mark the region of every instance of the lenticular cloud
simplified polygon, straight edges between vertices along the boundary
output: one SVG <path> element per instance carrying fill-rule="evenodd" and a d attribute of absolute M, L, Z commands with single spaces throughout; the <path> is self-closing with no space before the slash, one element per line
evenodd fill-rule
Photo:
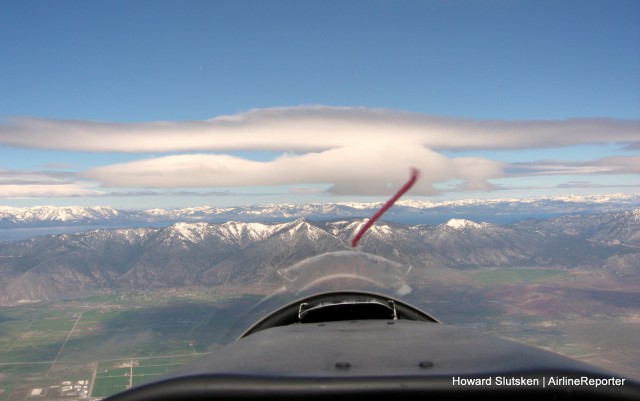
<path fill-rule="evenodd" d="M 296 155 L 286 155 L 271 161 L 252 161 L 225 155 L 179 155 L 148 159 L 92 169 L 85 173 L 86 177 L 102 182 L 105 186 L 118 187 L 208 187 L 286 185 L 309 183 L 320 183 L 331 184 L 330 192 L 335 194 L 384 195 L 405 181 L 411 165 L 423 170 L 424 174 L 413 190 L 414 194 L 430 195 L 436 193 L 432 184 L 453 179 L 462 179 L 469 188 L 486 188 L 486 180 L 500 175 L 502 168 L 499 162 L 473 158 L 450 159 L 438 153 L 419 146 L 393 145 L 384 146 L 354 146 Z"/>
<path fill-rule="evenodd" d="M 231 116 L 221 116 L 202 121 L 128 123 L 20 118 L 14 119 L 10 124 L 0 125 L 0 143 L 15 146 L 64 150 L 143 153 L 162 152 L 250 150 L 295 151 L 323 150 L 367 143 L 401 142 L 417 144 L 436 150 L 451 150 L 545 148 L 594 143 L 619 142 L 633 146 L 639 144 L 640 122 L 635 120 L 586 119 L 536 121 L 495 121 L 437 117 L 391 110 L 313 106 L 254 110 Z"/>
<path fill-rule="evenodd" d="M 205 121 L 125 123 L 20 118 L 0 127 L 0 144 L 33 148 L 87 151 L 168 154 L 160 157 L 155 156 L 125 163 L 95 167 L 81 173 L 82 177 L 97 181 L 104 187 L 173 188 L 237 187 L 312 184 L 327 184 L 331 193 L 349 195 L 386 195 L 405 181 L 410 167 L 416 167 L 424 173 L 412 191 L 415 195 L 431 195 L 437 192 L 433 184 L 457 181 L 457 190 L 493 190 L 491 179 L 511 174 L 518 169 L 531 173 L 532 169 L 552 166 L 508 166 L 501 162 L 480 157 L 453 157 L 444 155 L 443 151 L 546 148 L 616 142 L 631 148 L 639 143 L 640 122 L 634 120 L 582 119 L 555 121 L 487 121 L 440 117 L 390 110 L 312 106 L 253 110 L 230 116 L 219 116 Z M 239 150 L 278 152 L 281 156 L 270 160 L 252 160 L 234 155 Z"/>

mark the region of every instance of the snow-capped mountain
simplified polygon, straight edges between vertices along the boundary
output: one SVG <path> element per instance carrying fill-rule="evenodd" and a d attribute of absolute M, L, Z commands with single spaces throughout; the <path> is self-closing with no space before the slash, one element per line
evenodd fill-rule
<path fill-rule="evenodd" d="M 0 229 L 35 227 L 48 227 L 77 225 L 81 226 L 90 225 L 106 227 L 125 227 L 145 225 L 167 225 L 177 222 L 214 222 L 219 223 L 232 220 L 246 222 L 270 222 L 290 220 L 303 217 L 314 220 L 323 220 L 368 217 L 381 206 L 382 202 L 367 203 L 341 202 L 342 203 L 281 204 L 228 207 L 213 207 L 207 206 L 168 210 L 160 209 L 138 210 L 118 210 L 108 207 L 60 207 L 44 206 L 28 208 L 19 208 L 0 206 Z M 383 216 L 388 221 L 417 224 L 434 224 L 443 222 L 451 218 L 468 218 L 496 223 L 512 222 L 534 216 L 548 216 L 566 214 L 615 212 L 631 210 L 640 207 L 640 195 L 617 194 L 533 199 L 504 199 L 445 201 L 439 202 L 412 200 L 401 200 Z"/>
<path fill-rule="evenodd" d="M 309 257 L 328 252 L 352 249 L 349 241 L 367 219 L 316 221 L 299 218 L 285 222 L 269 223 L 229 221 L 224 223 L 182 222 L 165 227 L 99 229 L 77 234 L 56 234 L 0 244 L 0 304 L 74 297 L 117 288 L 155 288 L 203 285 L 212 286 L 233 284 L 276 283 L 280 278 L 276 271 Z M 564 217 L 545 220 L 532 220 L 509 225 L 501 225 L 462 219 L 451 219 L 440 225 L 408 225 L 378 221 L 362 239 L 357 250 L 380 256 L 409 267 L 416 280 L 433 269 L 443 268 L 468 269 L 483 267 L 545 266 L 549 267 L 598 269 L 612 272 L 640 268 L 636 263 L 640 258 L 638 235 L 640 231 L 640 209 L 628 212 Z"/>
<path fill-rule="evenodd" d="M 473 221 L 465 219 L 451 219 L 443 224 L 448 227 L 459 230 L 470 229 L 481 229 L 487 227 L 489 223 L 477 223 Z"/>
<path fill-rule="evenodd" d="M 57 224 L 72 223 L 80 221 L 87 222 L 97 222 L 104 221 L 116 218 L 122 214 L 119 211 L 109 207 L 82 207 L 76 206 L 64 207 L 40 206 L 29 208 L 20 208 L 0 206 L 0 225 L 5 226 L 17 225 L 16 226 L 33 224 L 40 222 L 49 222 Z"/>
<path fill-rule="evenodd" d="M 551 235 L 587 238 L 591 241 L 595 242 L 629 246 L 640 247 L 640 208 L 626 212 L 586 215 L 573 215 L 563 216 L 551 219 L 531 219 L 515 223 L 514 227 L 518 229 L 545 233 Z"/>

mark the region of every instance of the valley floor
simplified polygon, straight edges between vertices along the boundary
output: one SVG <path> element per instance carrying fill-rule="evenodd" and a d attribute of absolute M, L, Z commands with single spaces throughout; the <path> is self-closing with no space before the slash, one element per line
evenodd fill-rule
<path fill-rule="evenodd" d="M 9 401 L 30 399 L 63 400 L 101 398 L 156 377 L 213 351 L 222 344 L 231 341 L 247 327 L 243 320 L 254 305 L 274 289 L 248 288 L 195 288 L 133 293 L 111 293 L 50 304 L 28 304 L 0 309 L 0 401 Z M 405 299 L 447 323 L 495 334 L 565 354 L 622 375 L 640 380 L 640 339 L 637 329 L 640 318 L 640 279 L 630 276 L 605 277 L 593 271 L 563 270 L 544 268 L 501 268 L 464 271 L 449 269 L 434 270 L 422 277 L 413 277 L 410 283 L 413 290 Z"/>

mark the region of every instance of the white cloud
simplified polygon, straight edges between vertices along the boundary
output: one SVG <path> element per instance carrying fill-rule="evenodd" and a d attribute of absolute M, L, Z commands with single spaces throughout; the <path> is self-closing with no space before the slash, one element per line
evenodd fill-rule
<path fill-rule="evenodd" d="M 633 146 L 639 142 L 640 120 L 576 119 L 552 121 L 491 121 L 427 116 L 421 114 L 387 110 L 314 106 L 254 110 L 231 116 L 221 116 L 206 121 L 122 123 L 21 118 L 14 119 L 11 124 L 0 125 L 0 143 L 14 146 L 83 151 L 146 152 L 219 151 L 242 150 L 309 151 L 330 149 L 372 143 L 403 142 L 424 146 L 436 150 L 546 148 L 580 144 L 620 142 Z"/>
<path fill-rule="evenodd" d="M 456 183 L 455 191 L 497 189 L 489 180 L 507 176 L 607 173 L 633 174 L 638 172 L 638 158 L 608 158 L 582 164 L 569 162 L 505 163 L 480 157 L 447 157 L 441 151 L 503 149 L 552 148 L 574 145 L 620 143 L 631 149 L 640 142 L 640 120 L 580 119 L 557 121 L 487 121 L 436 117 L 398 111 L 314 106 L 255 110 L 231 116 L 222 116 L 204 121 L 178 122 L 117 123 L 20 118 L 7 125 L 0 125 L 0 143 L 15 146 L 82 151 L 168 153 L 175 154 L 88 169 L 80 175 L 112 188 L 202 188 L 290 186 L 295 193 L 308 184 L 326 184 L 333 194 L 358 195 L 388 195 L 406 181 L 411 166 L 422 170 L 421 178 L 412 190 L 413 195 L 432 195 L 438 192 L 433 184 Z M 239 150 L 263 150 L 279 152 L 281 156 L 273 160 L 257 161 L 221 153 Z"/>
<path fill-rule="evenodd" d="M 422 177 L 411 192 L 417 195 L 429 195 L 437 193 L 432 184 L 453 179 L 465 180 L 465 189 L 489 189 L 486 180 L 501 175 L 501 163 L 477 158 L 463 158 L 451 159 L 423 147 L 400 144 L 369 145 L 353 146 L 297 155 L 285 155 L 274 160 L 265 162 L 251 161 L 224 155 L 178 155 L 143 160 L 92 169 L 85 172 L 85 176 L 113 187 L 210 187 L 296 185 L 314 183 L 331 184 L 330 192 L 335 194 L 386 195 L 401 185 L 408 177 L 410 165 L 422 170 Z"/>
<path fill-rule="evenodd" d="M 88 183 L 84 182 L 75 182 L 76 177 L 71 174 L 65 173 L 44 173 L 35 171 L 9 170 L 0 170 L 0 199 L 39 197 L 64 197 L 87 196 L 94 196 L 101 193 L 90 188 Z"/>
<path fill-rule="evenodd" d="M 624 184 L 622 185 L 618 184 L 598 183 L 594 183 L 590 181 L 568 181 L 568 182 L 556 185 L 557 188 L 568 189 L 582 189 L 611 188 L 618 188 L 616 189 L 625 188 L 635 189 L 640 188 L 640 183 L 635 184 Z"/>
<path fill-rule="evenodd" d="M 59 197 L 97 196 L 99 192 L 85 188 L 82 184 L 67 184 L 53 185 L 39 184 L 17 185 L 0 185 L 0 198 L 4 199 L 23 198 Z"/>
<path fill-rule="evenodd" d="M 511 176 L 526 175 L 580 175 L 607 174 L 640 174 L 640 156 L 612 156 L 588 161 L 577 161 L 545 160 L 532 162 L 514 163 L 510 164 L 506 169 Z"/>

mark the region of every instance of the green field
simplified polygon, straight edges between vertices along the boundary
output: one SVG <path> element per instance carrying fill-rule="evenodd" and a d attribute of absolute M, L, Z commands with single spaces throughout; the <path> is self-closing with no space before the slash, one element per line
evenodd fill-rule
<path fill-rule="evenodd" d="M 482 284 L 501 284 L 538 282 L 556 279 L 566 278 L 568 275 L 566 271 L 557 269 L 539 268 L 498 268 L 494 269 L 478 271 L 470 273 L 469 276 L 475 283 Z"/>
<path fill-rule="evenodd" d="M 31 305 L 22 307 L 4 308 L 0 309 L 0 359 L 3 363 L 14 362 L 36 362 L 53 360 L 76 320 L 79 312 L 75 310 L 62 310 L 55 308 L 35 308 Z"/>
<path fill-rule="evenodd" d="M 128 376 L 124 377 L 108 377 L 96 378 L 93 389 L 92 393 L 92 397 L 105 397 L 111 395 L 124 390 L 129 387 L 130 379 Z"/>
<path fill-rule="evenodd" d="M 103 397 L 125 389 L 131 384 L 142 383 L 183 365 L 217 348 L 233 326 L 237 316 L 241 315 L 262 296 L 223 296 L 209 291 L 204 293 L 174 292 L 107 294 L 71 301 L 0 308 L 0 401 L 25 400 L 33 388 L 52 388 L 40 399 L 58 399 L 66 397 L 61 393 L 62 382 L 85 380 L 95 376 L 91 397 Z"/>
<path fill-rule="evenodd" d="M 0 401 L 8 401 L 11 394 L 15 385 L 15 383 L 0 383 Z"/>
<path fill-rule="evenodd" d="M 138 359 L 138 366 L 142 367 L 144 366 L 165 365 L 184 364 L 190 362 L 194 359 L 194 355 L 180 355 L 178 356 L 165 357 L 161 357 L 142 359 Z"/>
<path fill-rule="evenodd" d="M 189 362 L 201 356 L 199 355 L 182 355 L 184 356 L 120 360 L 102 361 L 98 364 L 92 397 L 103 397 L 124 390 L 129 387 L 129 384 L 136 385 L 150 381 L 163 374 L 180 367 Z M 130 380 L 130 373 L 134 374 Z M 133 362 L 133 368 L 130 367 Z"/>
<path fill-rule="evenodd" d="M 151 366 L 135 367 L 133 368 L 133 372 L 134 376 L 152 375 L 156 375 L 166 373 L 167 371 L 167 365 L 149 365 Z"/>

